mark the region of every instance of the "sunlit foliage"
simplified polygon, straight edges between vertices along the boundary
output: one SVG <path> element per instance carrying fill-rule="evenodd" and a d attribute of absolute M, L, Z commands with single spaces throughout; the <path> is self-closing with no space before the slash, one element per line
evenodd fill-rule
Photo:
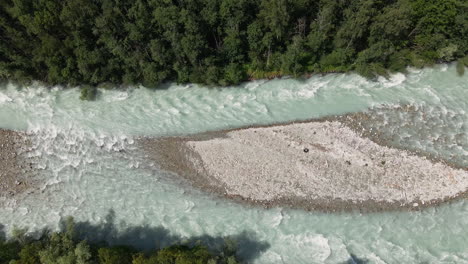
<path fill-rule="evenodd" d="M 125 246 L 109 246 L 100 244 L 98 245 L 89 243 L 85 240 L 81 240 L 76 237 L 74 223 L 70 217 L 66 222 L 65 229 L 61 232 L 56 232 L 46 233 L 38 239 L 34 239 L 27 236 L 23 230 L 17 230 L 11 240 L 7 241 L 0 239 L 0 264 L 206 264 L 234 264 L 239 263 L 235 256 L 235 250 L 231 249 L 227 249 L 220 254 L 213 254 L 205 247 L 201 245 L 187 246 L 189 245 L 175 245 L 148 253 L 140 252 L 131 247 Z"/>
<path fill-rule="evenodd" d="M 214 85 L 232 85 L 251 78 L 269 78 L 281 75 L 301 75 L 305 73 L 346 71 L 353 70 L 370 77 L 390 71 L 404 71 L 408 65 L 419 67 L 439 62 L 455 61 L 466 56 L 468 48 L 468 2 L 464 0 L 253 0 L 65 0 L 1 0 L 0 5 L 0 79 L 20 81 L 38 80 L 51 84 L 86 84 L 95 86 L 105 82 L 117 84 L 142 84 L 151 88 L 164 81 L 193 82 Z M 96 93 L 92 89 L 84 88 L 82 99 L 93 99 Z"/>

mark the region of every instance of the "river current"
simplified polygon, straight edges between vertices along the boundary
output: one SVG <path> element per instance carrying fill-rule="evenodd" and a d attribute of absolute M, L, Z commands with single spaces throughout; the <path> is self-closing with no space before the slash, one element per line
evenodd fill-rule
<path fill-rule="evenodd" d="M 333 74 L 301 80 L 290 79 L 253 81 L 236 87 L 218 88 L 189 85 L 166 84 L 163 88 L 128 87 L 124 89 L 100 90 L 97 101 L 91 102 L 80 101 L 78 88 L 55 87 L 48 89 L 37 84 L 25 87 L 4 83 L 0 88 L 0 128 L 28 131 L 32 136 L 33 151 L 27 154 L 35 160 L 34 165 L 39 171 L 40 184 L 35 192 L 9 201 L 0 209 L 0 222 L 8 231 L 15 227 L 28 227 L 33 231 L 47 227 L 55 229 L 64 217 L 71 215 L 78 221 L 86 221 L 96 224 L 106 222 L 110 211 L 114 215 L 117 229 L 123 231 L 134 226 L 162 227 L 174 235 L 187 238 L 206 235 L 215 237 L 244 235 L 260 243 L 257 254 L 248 261 L 255 263 L 359 263 L 364 260 L 370 263 L 468 263 L 468 203 L 463 199 L 439 206 L 421 210 L 362 214 L 358 212 L 329 214 L 281 208 L 265 209 L 237 204 L 193 189 L 169 173 L 158 170 L 158 164 L 149 164 L 134 144 L 136 137 L 180 135 L 259 124 L 267 124 L 324 117 L 324 116 L 370 111 L 374 113 L 373 129 L 380 130 L 391 146 L 426 153 L 464 167 L 468 166 L 468 75 L 458 77 L 454 65 L 439 65 L 432 68 L 410 69 L 408 74 L 393 74 L 390 79 L 367 80 L 354 74 Z M 240 249 L 240 255 L 252 255 L 246 248 Z M 158 246 L 171 242 L 162 240 Z M 402 107 L 412 110 L 399 112 Z"/>

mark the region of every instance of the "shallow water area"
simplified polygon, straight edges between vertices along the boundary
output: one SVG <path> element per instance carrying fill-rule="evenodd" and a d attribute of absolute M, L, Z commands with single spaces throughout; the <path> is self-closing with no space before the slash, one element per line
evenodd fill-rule
<path fill-rule="evenodd" d="M 208 88 L 195 85 L 168 85 L 167 89 L 154 90 L 141 87 L 133 87 L 126 90 L 101 90 L 97 102 L 83 102 L 79 100 L 79 90 L 57 87 L 49 89 L 35 85 L 20 88 L 12 84 L 4 85 L 0 90 L 0 128 L 26 130 L 32 136 L 34 148 L 27 154 L 38 160 L 35 165 L 44 181 L 37 191 L 23 198 L 9 201 L 7 206 L 0 208 L 0 222 L 9 230 L 14 226 L 26 226 L 36 230 L 47 226 L 55 228 L 63 217 L 73 215 L 77 221 L 104 222 L 112 209 L 120 230 L 137 225 L 161 226 L 180 236 L 190 237 L 206 234 L 214 236 L 234 235 L 248 231 L 252 238 L 267 244 L 255 258 L 253 263 L 344 263 L 354 256 L 356 260 L 367 260 L 371 263 L 468 263 L 468 204 L 463 200 L 421 211 L 362 214 L 357 212 L 330 214 L 278 208 L 266 209 L 245 206 L 217 198 L 193 189 L 170 174 L 157 170 L 159 164 L 148 164 L 134 143 L 136 137 L 178 135 L 246 126 L 315 118 L 352 112 L 363 112 L 370 108 L 381 109 L 369 126 L 381 131 L 393 146 L 436 154 L 465 166 L 468 150 L 466 133 L 468 129 L 468 76 L 457 77 L 454 65 L 440 65 L 435 67 L 421 70 L 410 69 L 409 75 L 395 74 L 388 80 L 369 81 L 353 74 L 334 74 L 302 80 L 289 79 L 251 82 L 238 87 Z M 406 114 L 384 109 L 409 105 L 417 109 L 415 114 Z"/>

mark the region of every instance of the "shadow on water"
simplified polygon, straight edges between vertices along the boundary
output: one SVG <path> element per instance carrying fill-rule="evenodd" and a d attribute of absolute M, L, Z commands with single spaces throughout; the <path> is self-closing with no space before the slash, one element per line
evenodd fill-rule
<path fill-rule="evenodd" d="M 75 229 L 77 237 L 81 239 L 85 239 L 90 242 L 98 244 L 121 245 L 131 246 L 139 250 L 148 251 L 159 249 L 176 244 L 182 244 L 192 246 L 197 244 L 201 244 L 206 246 L 215 253 L 221 252 L 228 247 L 235 247 L 238 259 L 244 263 L 250 263 L 257 258 L 270 247 L 269 243 L 257 239 L 255 233 L 246 231 L 236 235 L 225 237 L 217 237 L 206 235 L 191 237 L 187 238 L 172 234 L 169 230 L 163 227 L 154 227 L 146 225 L 140 226 L 129 226 L 124 222 L 116 223 L 116 216 L 114 211 L 110 210 L 105 219 L 105 222 L 100 224 L 92 224 L 88 222 L 75 222 Z M 63 231 L 65 227 L 66 221 L 64 219 L 60 224 Z M 3 234 L 1 226 L 0 227 L 0 237 Z"/>
<path fill-rule="evenodd" d="M 358 258 L 356 255 L 352 254 L 351 254 L 349 259 L 345 262 L 342 264 L 365 264 L 369 263 L 369 260 L 365 259 Z"/>
<path fill-rule="evenodd" d="M 237 235 L 226 237 L 215 237 L 206 235 L 188 238 L 184 238 L 171 234 L 169 230 L 162 227 L 138 226 L 120 228 L 115 219 L 115 212 L 110 210 L 103 224 L 92 224 L 88 222 L 75 222 L 75 227 L 76 235 L 80 238 L 99 245 L 122 245 L 131 246 L 137 249 L 147 251 L 158 249 L 177 244 L 192 245 L 201 244 L 206 246 L 214 253 L 218 254 L 224 250 L 226 246 L 231 246 L 233 245 L 237 250 L 236 254 L 238 259 L 241 263 L 251 263 L 270 247 L 268 243 L 257 239 L 254 233 L 245 231 Z M 367 259 L 358 257 L 351 253 L 349 259 L 341 264 L 367 264 L 371 262 Z M 3 225 L 0 223 L 0 242 L 7 237 Z M 31 236 L 39 236 L 51 230 L 41 230 Z M 61 221 L 61 229 L 65 231 L 66 220 Z M 125 226 L 125 223 L 121 221 L 120 226 Z"/>
<path fill-rule="evenodd" d="M 0 224 L 0 241 L 4 241 L 6 238 L 6 234 L 4 230 L 5 226 L 4 228 L 4 225 Z"/>

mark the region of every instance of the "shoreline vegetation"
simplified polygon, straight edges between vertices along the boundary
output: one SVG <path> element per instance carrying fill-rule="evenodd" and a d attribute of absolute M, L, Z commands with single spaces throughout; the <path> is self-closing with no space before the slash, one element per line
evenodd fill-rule
<path fill-rule="evenodd" d="M 22 83 L 40 81 L 49 85 L 82 86 L 82 99 L 91 100 L 96 96 L 96 87 L 141 84 L 148 87 L 156 87 L 163 82 L 198 83 L 213 86 L 233 85 L 252 79 L 269 79 L 287 75 L 296 77 L 310 74 L 354 71 L 369 78 L 396 72 L 404 72 L 407 66 L 422 67 L 437 63 L 457 61 L 457 71 L 462 76 L 468 63 L 468 2 L 461 0 L 393 0 L 385 1 L 363 0 L 302 0 L 298 1 L 284 0 L 204 0 L 182 1 L 148 0 L 128 1 L 106 0 L 68 0 L 64 1 L 42 0 L 4 0 L 0 4 L 0 79 Z"/>
<path fill-rule="evenodd" d="M 8 240 L 5 239 L 4 234 L 0 233 L 0 264 L 49 264 L 53 263 L 72 264 L 153 264 L 172 264 L 187 263 L 230 264 L 243 263 L 238 260 L 236 244 L 238 242 L 224 237 L 220 243 L 221 249 L 217 250 L 211 250 L 205 245 L 205 241 L 183 242 L 164 247 L 156 250 L 157 245 L 150 251 L 141 251 L 131 246 L 119 245 L 110 245 L 103 241 L 91 242 L 84 238 L 79 237 L 79 233 L 72 218 L 68 217 L 62 224 L 62 230 L 58 232 L 53 232 L 46 230 L 36 238 L 25 232 L 28 230 L 13 230 L 13 237 Z M 157 243 L 158 236 L 145 239 L 154 239 Z M 81 228 L 84 223 L 76 223 Z M 98 236 L 97 233 L 90 236 Z"/>
<path fill-rule="evenodd" d="M 205 133 L 182 137 L 154 138 L 140 138 L 137 142 L 146 153 L 149 159 L 157 162 L 162 169 L 173 172 L 186 179 L 192 185 L 203 190 L 238 202 L 267 207 L 284 207 L 329 212 L 358 210 L 362 212 L 397 210 L 417 210 L 466 196 L 468 188 L 468 168 L 422 153 L 417 153 L 391 147 L 373 131 L 364 130 L 362 124 L 367 119 L 358 113 L 313 120 L 263 126 L 252 126 L 237 129 Z M 412 111 L 403 107 L 402 111 Z"/>

